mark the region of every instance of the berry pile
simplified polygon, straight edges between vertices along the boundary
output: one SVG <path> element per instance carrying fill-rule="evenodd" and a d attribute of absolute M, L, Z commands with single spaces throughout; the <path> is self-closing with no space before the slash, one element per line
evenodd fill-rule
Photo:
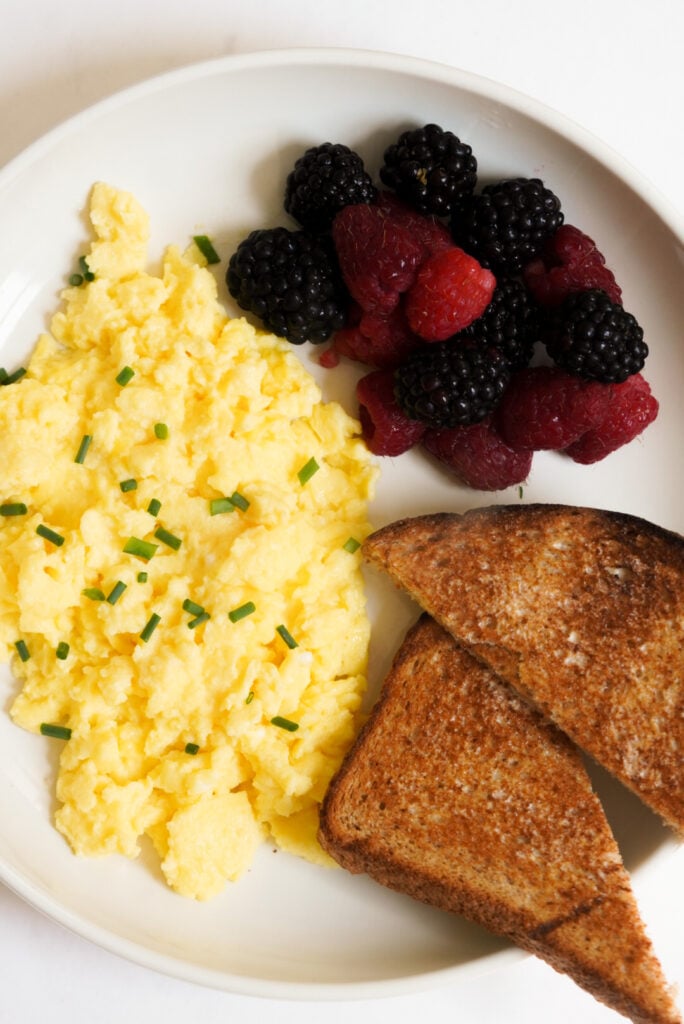
<path fill-rule="evenodd" d="M 622 306 L 622 291 L 593 240 L 577 227 L 565 223 L 560 200 L 539 178 L 509 178 L 477 188 L 478 163 L 469 145 L 436 124 L 403 132 L 385 151 L 377 187 L 359 155 L 344 145 L 327 142 L 303 152 L 285 181 L 284 208 L 299 225 L 254 231 L 235 250 L 227 271 L 227 287 L 242 308 L 256 314 L 268 329 L 296 343 L 333 341 L 319 361 L 331 368 L 343 357 L 365 364 L 370 370 L 357 384 L 359 416 L 366 445 L 377 455 L 395 456 L 417 445 L 464 483 L 480 490 L 498 490 L 527 480 L 535 450 L 560 450 L 579 464 L 595 463 L 639 435 L 657 417 L 658 404 L 641 372 L 649 352 L 640 325 Z"/>

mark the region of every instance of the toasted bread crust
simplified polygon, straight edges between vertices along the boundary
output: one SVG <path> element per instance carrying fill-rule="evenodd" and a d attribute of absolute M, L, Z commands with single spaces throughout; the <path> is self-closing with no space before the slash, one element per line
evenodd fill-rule
<path fill-rule="evenodd" d="M 363 544 L 367 560 L 386 571 L 466 647 L 538 707 L 587 752 L 651 806 L 675 830 L 684 834 L 684 538 L 631 515 L 556 504 L 478 508 L 463 515 L 445 513 L 399 521 L 376 532 Z"/>
<path fill-rule="evenodd" d="M 354 873 L 365 872 L 382 884 L 437 907 L 459 913 L 544 959 L 615 1009 L 644 1024 L 673 1024 L 679 1019 L 638 914 L 628 879 L 609 827 L 576 749 L 558 730 L 466 652 L 430 618 L 424 615 L 407 634 L 369 719 L 330 786 L 321 810 L 320 843 L 339 863 Z"/>

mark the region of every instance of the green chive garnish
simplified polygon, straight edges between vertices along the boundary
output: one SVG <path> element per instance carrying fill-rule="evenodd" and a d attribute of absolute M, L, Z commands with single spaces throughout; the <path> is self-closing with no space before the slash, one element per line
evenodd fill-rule
<path fill-rule="evenodd" d="M 101 589 L 97 588 L 86 588 L 82 590 L 82 595 L 93 601 L 105 601 L 105 594 Z"/>
<path fill-rule="evenodd" d="M 235 511 L 235 507 L 230 498 L 226 497 L 221 497 L 223 498 L 211 499 L 209 503 L 210 515 L 214 516 L 218 514 L 231 512 Z"/>
<path fill-rule="evenodd" d="M 27 662 L 30 658 L 30 653 L 26 644 L 22 639 L 15 642 L 15 647 L 20 658 L 22 662 Z"/>
<path fill-rule="evenodd" d="M 158 515 L 161 508 L 161 501 L 153 497 L 150 501 L 147 507 L 147 512 L 155 517 Z"/>
<path fill-rule="evenodd" d="M 250 690 L 245 700 L 245 702 L 248 706 L 253 701 L 254 697 L 255 696 L 254 691 Z"/>
<path fill-rule="evenodd" d="M 92 436 L 85 434 L 82 438 L 78 451 L 75 457 L 74 462 L 79 464 L 83 464 L 88 450 L 92 441 Z"/>
<path fill-rule="evenodd" d="M 155 436 L 159 439 L 167 439 L 169 435 L 169 428 L 165 423 L 159 422 L 154 424 L 154 430 Z"/>
<path fill-rule="evenodd" d="M 193 629 L 197 628 L 197 627 L 210 619 L 210 613 L 204 611 L 187 623 L 189 629 Z"/>
<path fill-rule="evenodd" d="M 298 643 L 292 636 L 286 627 L 282 624 L 276 627 L 276 631 L 280 636 L 288 647 L 291 649 L 298 647 Z"/>
<path fill-rule="evenodd" d="M 119 482 L 120 490 L 124 493 L 137 489 L 137 480 L 133 478 L 127 479 Z"/>
<path fill-rule="evenodd" d="M 20 367 L 11 374 L 5 376 L 0 383 L 3 385 L 9 385 L 14 383 L 21 379 L 25 375 L 27 371 L 24 367 Z"/>
<path fill-rule="evenodd" d="M 0 505 L 0 516 L 6 517 L 26 515 L 28 510 L 26 504 L 19 502 L 7 503 Z"/>
<path fill-rule="evenodd" d="M 5 383 L 5 382 L 8 377 L 9 376 L 7 371 L 4 367 L 0 367 L 0 385 Z"/>
<path fill-rule="evenodd" d="M 209 238 L 205 235 L 194 235 L 193 239 L 197 247 L 205 258 L 208 264 L 214 264 L 220 262 L 220 259 Z"/>
<path fill-rule="evenodd" d="M 524 492 L 523 487 L 522 485 L 519 485 L 518 490 L 519 499 L 521 499 L 522 500 Z"/>
<path fill-rule="evenodd" d="M 234 491 L 230 497 L 230 501 L 234 507 L 238 508 L 244 512 L 249 508 L 250 504 L 249 500 L 247 499 L 237 491 Z"/>
<path fill-rule="evenodd" d="M 188 742 L 185 747 L 185 753 L 195 756 L 194 755 L 198 754 L 200 748 L 198 744 L 194 743 Z"/>
<path fill-rule="evenodd" d="M 270 720 L 272 724 L 286 730 L 287 731 L 294 732 L 299 729 L 299 724 L 281 716 L 275 716 Z"/>
<path fill-rule="evenodd" d="M 87 262 L 85 257 L 81 256 L 79 259 L 79 265 L 82 274 L 85 281 L 92 281 L 95 279 L 95 275 L 90 269 Z"/>
<path fill-rule="evenodd" d="M 256 608 L 255 604 L 251 601 L 250 601 L 228 612 L 228 617 L 234 624 L 243 618 L 248 616 L 255 612 Z"/>
<path fill-rule="evenodd" d="M 305 485 L 320 468 L 315 458 L 312 457 L 297 473 L 301 486 Z"/>
<path fill-rule="evenodd" d="M 155 544 L 135 537 L 131 537 L 124 546 L 123 551 L 141 558 L 148 560 L 152 558 L 159 546 Z"/>
<path fill-rule="evenodd" d="M 123 581 L 119 580 L 114 586 L 106 598 L 107 602 L 113 605 L 117 602 L 127 587 L 127 585 Z"/>
<path fill-rule="evenodd" d="M 64 543 L 65 538 L 43 524 L 39 524 L 36 528 L 36 533 L 56 546 L 59 547 Z"/>
<path fill-rule="evenodd" d="M 137 574 L 137 580 L 139 583 L 143 583 L 147 582 L 148 578 L 148 572 L 142 571 Z"/>
<path fill-rule="evenodd" d="M 56 649 L 56 657 L 60 660 L 65 660 L 69 654 L 70 646 L 66 641 L 60 641 Z"/>
<path fill-rule="evenodd" d="M 157 613 L 153 613 L 150 617 L 144 628 L 140 634 L 140 638 L 145 642 L 148 642 L 154 631 L 161 620 L 161 618 Z"/>
<path fill-rule="evenodd" d="M 163 543 L 175 550 L 178 550 L 181 546 L 182 540 L 161 526 L 155 530 L 154 536 L 158 538 Z"/>
<path fill-rule="evenodd" d="M 360 546 L 360 542 L 353 537 L 349 537 L 347 541 L 343 544 L 343 549 L 350 553 L 356 552 Z"/>
<path fill-rule="evenodd" d="M 68 279 L 71 286 L 78 287 L 84 283 L 84 279 L 82 275 L 78 273 L 72 273 Z"/>
<path fill-rule="evenodd" d="M 46 723 L 42 723 L 40 726 L 40 731 L 42 735 L 60 739 L 69 740 L 72 734 L 72 730 L 68 727 Z"/>
<path fill-rule="evenodd" d="M 127 385 L 135 374 L 135 372 L 131 366 L 125 365 L 115 378 L 116 382 L 122 387 Z"/>
<path fill-rule="evenodd" d="M 201 615 L 204 611 L 204 607 L 198 604 L 190 599 L 185 599 L 182 605 L 182 609 L 195 616 Z"/>

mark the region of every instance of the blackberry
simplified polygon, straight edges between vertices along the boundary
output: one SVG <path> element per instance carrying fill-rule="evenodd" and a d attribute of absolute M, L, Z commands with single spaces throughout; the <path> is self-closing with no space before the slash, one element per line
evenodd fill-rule
<path fill-rule="evenodd" d="M 475 343 L 451 340 L 423 346 L 395 371 L 395 395 L 398 404 L 407 416 L 434 428 L 449 428 L 481 421 L 496 407 L 510 378 L 510 369 L 504 356 L 496 348 L 485 348 Z"/>
<path fill-rule="evenodd" d="M 512 370 L 519 369 L 530 363 L 536 343 L 540 338 L 541 325 L 539 309 L 532 301 L 526 288 L 517 278 L 503 276 L 499 278 L 490 303 L 483 314 L 460 333 L 458 337 L 471 337 L 499 349 L 503 354 Z"/>
<path fill-rule="evenodd" d="M 230 260 L 226 276 L 228 289 L 241 308 L 257 315 L 267 329 L 296 345 L 308 340 L 316 345 L 323 342 L 344 325 L 348 300 L 331 241 L 327 236 L 314 236 L 302 231 L 290 231 L 282 227 L 253 230 L 240 244 Z"/>
<path fill-rule="evenodd" d="M 378 193 L 370 176 L 366 171 L 361 157 L 345 145 L 328 143 L 308 149 L 297 161 L 287 178 L 284 201 L 285 210 L 307 230 L 317 232 L 329 229 L 337 212 L 347 205 L 372 202 Z"/>
<path fill-rule="evenodd" d="M 548 354 L 559 367 L 577 376 L 605 383 L 621 383 L 643 368 L 649 350 L 643 339 L 643 331 L 635 318 L 620 305 L 613 303 L 605 292 L 598 288 L 570 294 L 558 309 L 550 316 L 546 327 L 544 340 Z"/>
<path fill-rule="evenodd" d="M 403 200 L 423 214 L 448 216 L 456 203 L 473 192 L 477 178 L 477 162 L 469 145 L 461 141 L 457 136 L 435 124 L 402 133 L 396 142 L 386 149 L 380 175 L 382 182 L 394 190 Z"/>
<path fill-rule="evenodd" d="M 477 258 L 482 265 L 500 273 L 516 273 L 540 252 L 546 239 L 554 233 L 563 222 L 560 200 L 539 179 L 515 178 L 488 185 L 480 193 L 462 201 L 454 210 L 451 221 L 452 234 L 457 244 Z"/>

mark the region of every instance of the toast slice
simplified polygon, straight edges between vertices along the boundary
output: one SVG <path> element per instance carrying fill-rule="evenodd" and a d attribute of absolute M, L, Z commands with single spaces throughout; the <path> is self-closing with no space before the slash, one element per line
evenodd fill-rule
<path fill-rule="evenodd" d="M 642 924 L 617 846 L 577 751 L 567 738 L 475 659 L 458 647 L 447 632 L 425 614 L 408 633 L 368 720 L 328 790 L 321 812 L 320 843 L 342 866 L 434 906 L 459 913 L 542 958 L 610 1006 L 640 1024 L 673 1024 L 680 1020 Z"/>
<path fill-rule="evenodd" d="M 684 538 L 636 517 L 594 509 L 554 505 L 484 507 L 467 513 L 427 515 L 393 523 L 369 536 L 363 548 L 368 561 L 383 569 L 468 650 L 503 677 L 607 770 L 623 782 L 680 834 L 684 834 Z"/>

